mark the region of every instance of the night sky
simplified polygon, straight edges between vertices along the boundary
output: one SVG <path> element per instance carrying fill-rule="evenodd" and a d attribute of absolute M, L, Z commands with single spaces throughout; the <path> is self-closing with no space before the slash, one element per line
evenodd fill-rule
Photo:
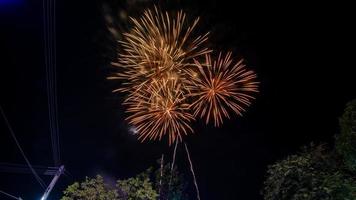
<path fill-rule="evenodd" d="M 262 199 L 260 192 L 268 165 L 298 151 L 300 147 L 313 142 L 317 144 L 325 142 L 332 144 L 338 129 L 338 118 L 342 113 L 345 103 L 356 97 L 355 48 L 354 14 L 348 5 L 270 4 L 266 5 L 223 0 L 199 1 L 179 0 L 154 2 L 146 1 L 128 2 L 121 0 L 100 1 L 68 0 L 57 0 L 57 59 L 58 111 L 62 162 L 70 173 L 61 177 L 49 199 L 58 199 L 65 186 L 86 176 L 101 174 L 109 181 L 132 176 L 151 166 L 157 167 L 156 161 L 164 153 L 170 157 L 173 150 L 164 143 L 140 143 L 129 133 L 125 118 L 124 109 L 121 105 L 123 97 L 110 91 L 119 85 L 105 79 L 113 70 L 109 63 L 115 59 L 117 44 L 107 28 L 106 15 L 111 15 L 120 25 L 119 10 L 129 11 L 129 15 L 135 16 L 146 7 L 151 7 L 155 4 L 170 10 L 185 10 L 191 20 L 200 15 L 201 21 L 198 27 L 201 33 L 211 31 L 209 46 L 215 49 L 232 51 L 237 58 L 244 58 L 249 67 L 256 71 L 260 82 L 260 92 L 252 105 L 244 115 L 227 120 L 220 129 L 198 122 L 194 123 L 195 134 L 186 138 L 195 167 L 202 200 L 229 200 L 233 199 L 254 200 Z M 5 1 L 0 2 L 0 102 L 20 142 L 33 165 L 53 166 L 49 128 L 43 42 L 42 1 L 27 0 Z M 31 174 L 0 173 L 0 189 L 25 199 L 39 199 L 43 191 Z M 0 163 L 12 163 L 25 164 L 2 118 L 0 122 Z M 193 186 L 182 145 L 178 150 L 177 164 Z M 42 176 L 48 184 L 52 177 Z M 120 32 L 128 27 L 122 26 Z"/>

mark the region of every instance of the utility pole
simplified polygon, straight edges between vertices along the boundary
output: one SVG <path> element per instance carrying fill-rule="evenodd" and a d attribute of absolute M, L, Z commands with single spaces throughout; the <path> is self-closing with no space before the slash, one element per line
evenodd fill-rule
<path fill-rule="evenodd" d="M 44 194 L 41 199 L 42 200 L 46 200 L 48 197 L 53 188 L 61 175 L 62 174 L 64 173 L 64 165 L 63 165 L 61 166 L 60 166 L 57 172 L 49 185 L 46 190 Z"/>

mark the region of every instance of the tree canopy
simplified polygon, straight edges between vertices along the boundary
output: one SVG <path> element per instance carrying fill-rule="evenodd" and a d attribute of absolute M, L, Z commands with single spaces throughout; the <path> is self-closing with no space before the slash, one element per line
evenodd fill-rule
<path fill-rule="evenodd" d="M 289 156 L 285 159 L 268 166 L 267 177 L 264 183 L 264 187 L 262 192 L 265 200 L 356 200 L 356 122 L 356 100 L 348 103 L 344 113 L 340 119 L 340 133 L 336 137 L 336 144 L 334 149 L 326 150 L 323 145 L 307 147 L 301 152 L 297 154 Z"/>
<path fill-rule="evenodd" d="M 156 199 L 165 200 L 185 200 L 189 199 L 185 191 L 186 185 L 183 176 L 178 171 L 175 166 L 172 171 L 169 163 L 160 168 L 159 168 L 154 171 L 150 168 L 143 172 L 133 177 L 127 179 L 117 180 L 116 184 L 107 184 L 102 176 L 98 175 L 94 178 L 90 178 L 86 177 L 84 181 L 80 182 L 76 182 L 68 186 L 63 193 L 61 200 L 158 200 Z"/>

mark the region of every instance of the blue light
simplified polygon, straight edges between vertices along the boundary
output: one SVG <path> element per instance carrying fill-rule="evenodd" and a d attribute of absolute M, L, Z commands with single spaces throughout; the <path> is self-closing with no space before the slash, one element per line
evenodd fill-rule
<path fill-rule="evenodd" d="M 0 0 L 0 6 L 7 5 L 17 5 L 22 4 L 24 0 Z"/>

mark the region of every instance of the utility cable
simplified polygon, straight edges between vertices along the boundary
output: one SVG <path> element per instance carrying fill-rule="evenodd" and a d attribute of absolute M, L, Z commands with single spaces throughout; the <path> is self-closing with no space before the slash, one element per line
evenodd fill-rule
<path fill-rule="evenodd" d="M 3 117 L 10 132 L 12 137 L 14 140 L 17 146 L 21 153 L 27 164 L 34 176 L 41 186 L 41 187 L 46 188 L 45 183 L 43 181 L 36 172 L 31 165 L 29 160 L 25 154 L 17 139 L 15 134 L 9 122 L 1 105 L 0 106 L 0 110 Z"/>

